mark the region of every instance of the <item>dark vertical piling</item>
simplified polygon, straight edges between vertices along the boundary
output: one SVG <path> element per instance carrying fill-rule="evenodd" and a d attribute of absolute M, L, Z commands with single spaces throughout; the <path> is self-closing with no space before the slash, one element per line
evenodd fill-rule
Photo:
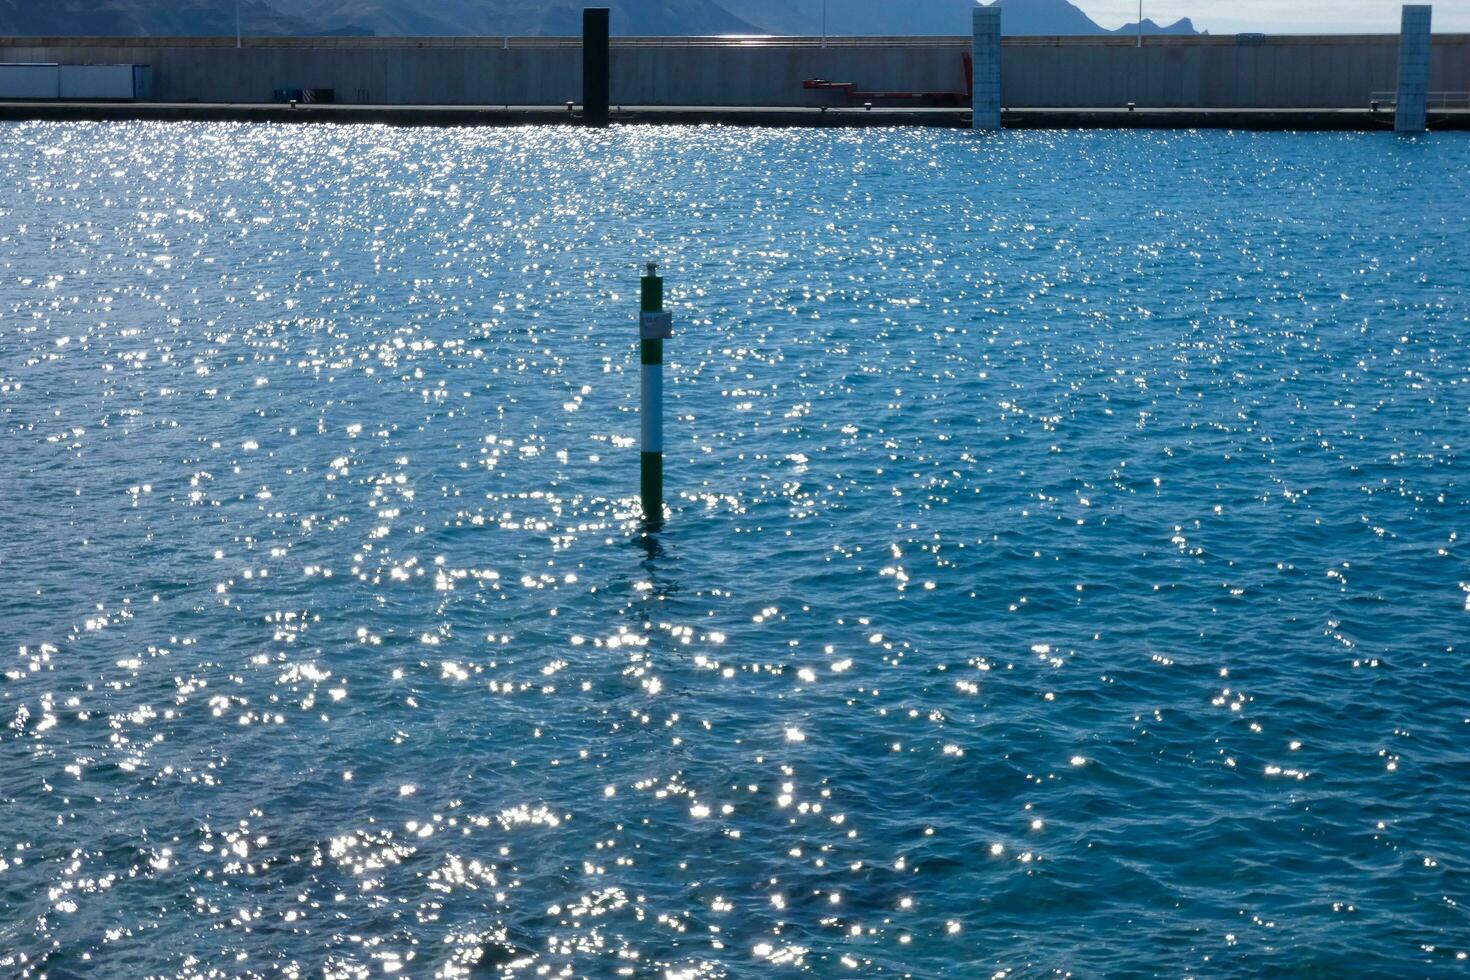
<path fill-rule="evenodd" d="M 610 9 L 603 7 L 588 7 L 583 10 L 583 120 L 587 125 L 602 126 L 608 124 L 610 97 Z"/>

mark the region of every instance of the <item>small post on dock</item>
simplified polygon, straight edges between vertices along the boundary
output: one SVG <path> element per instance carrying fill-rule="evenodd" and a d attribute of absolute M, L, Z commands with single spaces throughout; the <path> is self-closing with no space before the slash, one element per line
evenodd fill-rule
<path fill-rule="evenodd" d="M 1432 7 L 1428 5 L 1403 5 L 1402 10 L 1395 120 L 1395 131 L 1402 133 L 1422 133 L 1427 127 L 1427 106 L 1430 72 L 1431 32 Z"/>
<path fill-rule="evenodd" d="M 977 130 L 995 130 L 1001 128 L 1001 36 L 1000 31 L 1002 11 L 999 5 L 975 7 L 973 11 L 972 66 L 972 127 Z"/>
<path fill-rule="evenodd" d="M 640 494 L 645 525 L 651 528 L 660 527 L 663 517 L 663 340 L 672 336 L 671 315 L 663 311 L 663 279 L 657 273 L 657 264 L 649 261 L 641 281 L 640 328 L 641 396 L 640 412 L 641 432 L 641 467 Z"/>
<path fill-rule="evenodd" d="M 583 63 L 583 120 L 586 125 L 605 126 L 609 120 L 610 92 L 610 13 L 607 7 L 586 7 L 583 12 L 583 37 L 582 41 Z"/>

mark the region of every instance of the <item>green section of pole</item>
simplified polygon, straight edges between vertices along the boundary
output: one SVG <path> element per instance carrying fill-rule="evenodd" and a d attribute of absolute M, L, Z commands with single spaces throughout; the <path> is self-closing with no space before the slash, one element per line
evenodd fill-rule
<path fill-rule="evenodd" d="M 663 453 L 644 451 L 641 455 L 641 497 L 645 524 L 651 527 L 659 527 L 662 522 Z"/>
<path fill-rule="evenodd" d="M 662 523 L 663 509 L 662 381 L 663 361 L 663 339 L 641 336 L 641 427 L 640 496 L 645 524 L 656 528 Z M 663 279 L 656 274 L 656 265 L 650 262 L 640 284 L 641 313 L 663 313 Z"/>
<path fill-rule="evenodd" d="M 663 279 L 655 273 L 656 267 L 655 263 L 648 263 L 649 272 L 641 278 L 641 312 L 663 312 Z"/>

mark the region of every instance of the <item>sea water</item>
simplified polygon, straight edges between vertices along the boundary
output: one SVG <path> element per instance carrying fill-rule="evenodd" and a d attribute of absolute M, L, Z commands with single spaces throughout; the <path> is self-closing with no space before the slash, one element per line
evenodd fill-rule
<path fill-rule="evenodd" d="M 1470 485 L 1470 140 L 1465 135 L 862 131 L 677 128 L 420 130 L 349 126 L 7 124 L 0 131 L 0 802 L 0 971 L 15 976 L 633 976 L 1452 975 L 1470 952 Z M 677 334 L 666 346 L 667 524 L 650 537 L 638 525 L 637 281 L 646 260 L 660 263 Z"/>

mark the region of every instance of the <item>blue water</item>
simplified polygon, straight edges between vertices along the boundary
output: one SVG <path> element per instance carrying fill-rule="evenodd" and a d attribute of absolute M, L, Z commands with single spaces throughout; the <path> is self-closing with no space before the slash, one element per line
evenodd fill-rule
<path fill-rule="evenodd" d="M 1470 487 L 1470 138 L 1379 134 L 794 132 L 697 128 L 433 130 L 314 126 L 9 124 L 0 129 L 0 617 L 8 643 L 0 692 L 0 973 L 18 976 L 635 976 L 1451 975 L 1470 952 Z M 646 258 L 661 261 L 678 334 L 668 345 L 669 522 L 651 541 L 637 527 L 637 275 Z"/>

